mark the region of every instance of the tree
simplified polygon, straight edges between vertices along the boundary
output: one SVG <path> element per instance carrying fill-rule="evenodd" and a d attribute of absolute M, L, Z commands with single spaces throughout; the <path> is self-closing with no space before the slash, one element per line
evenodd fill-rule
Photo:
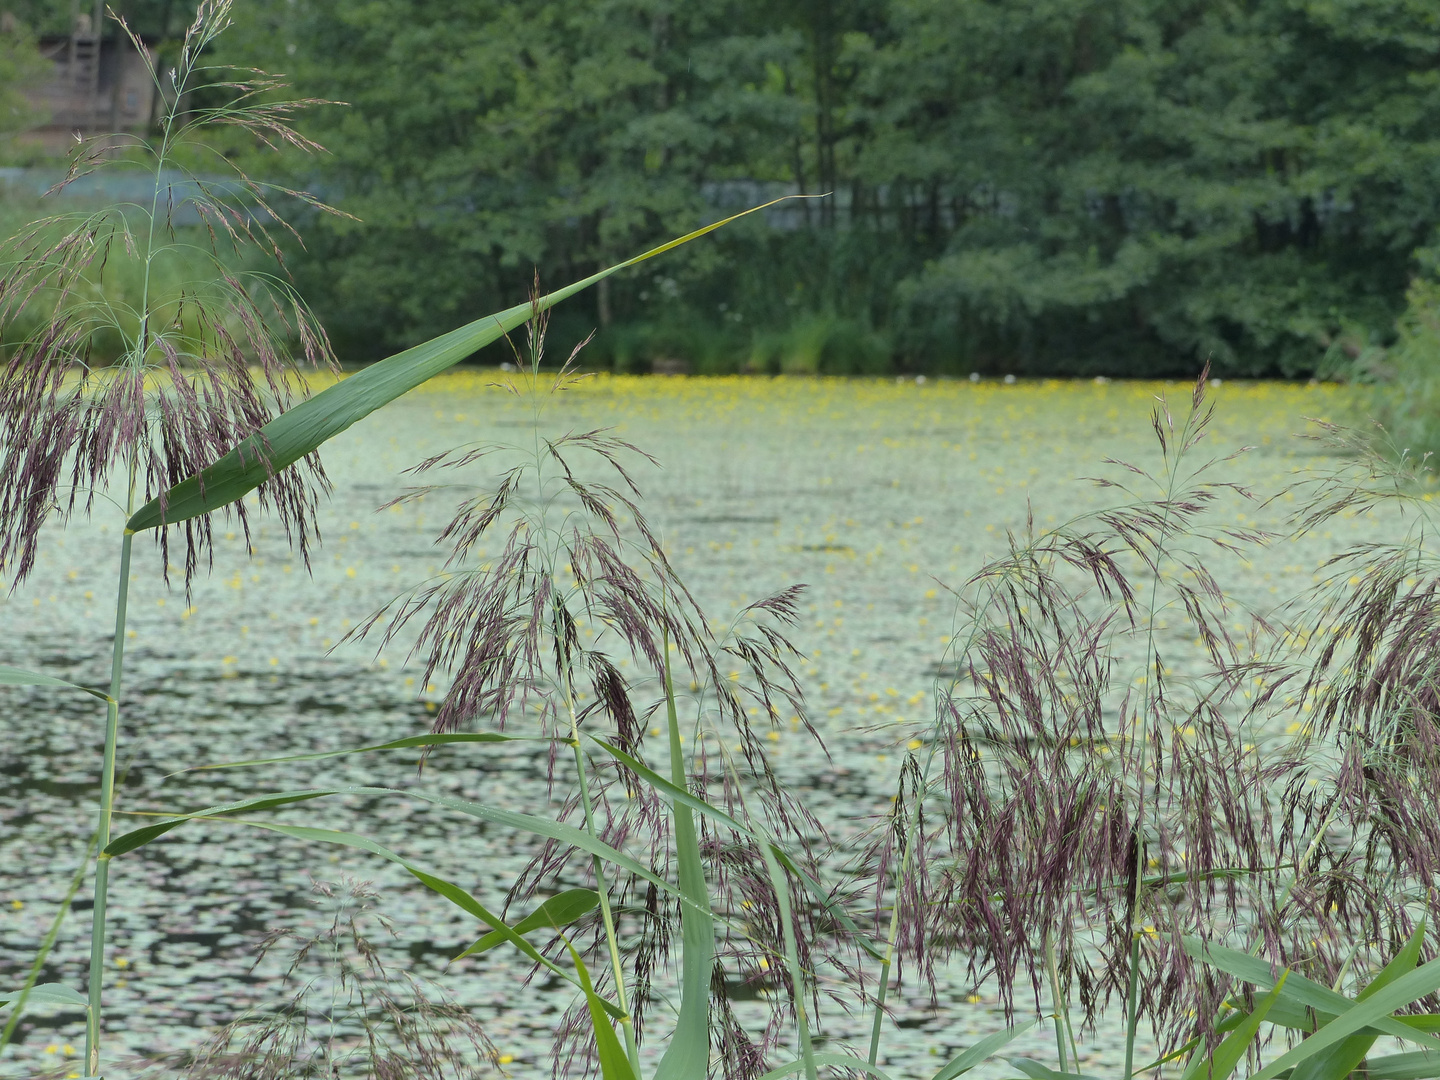
<path fill-rule="evenodd" d="M 928 195 L 932 227 L 948 232 L 945 254 L 903 285 L 904 298 L 971 343 L 976 364 L 1171 375 L 1211 358 L 1222 373 L 1309 373 L 1341 330 L 1355 323 L 1383 333 L 1402 305 L 1411 254 L 1440 222 L 1435 150 L 1440 129 L 1440 84 L 1434 77 L 1440 34 L 1433 8 L 1395 0 L 1328 3 L 1270 0 L 1247 5 L 1110 0 L 1094 3 L 898 0 L 891 9 L 895 41 L 875 52 L 866 93 L 875 133 L 860 168 L 871 183 Z"/>
<path fill-rule="evenodd" d="M 555 328 L 574 337 L 603 328 L 592 358 L 623 362 L 629 352 L 676 353 L 715 367 L 772 362 L 773 342 L 816 331 L 833 343 L 871 335 L 866 351 L 920 369 L 1182 374 L 1211 359 L 1222 374 L 1306 374 L 1344 341 L 1386 338 L 1402 305 L 1416 247 L 1431 241 L 1440 218 L 1440 18 L 1427 0 L 793 0 L 552 0 L 520 5 L 491 0 L 258 0 L 250 8 L 249 60 L 263 67 L 281 45 L 304 92 L 351 103 L 325 112 L 313 133 L 335 153 L 319 174 L 304 177 L 363 223 L 318 223 L 316 246 L 294 263 L 348 356 L 359 358 L 446 329 L 482 307 L 523 297 L 534 267 L 545 280 L 571 278 L 737 205 L 783 190 L 834 191 L 832 199 L 723 233 L 658 270 L 616 280 Z"/>

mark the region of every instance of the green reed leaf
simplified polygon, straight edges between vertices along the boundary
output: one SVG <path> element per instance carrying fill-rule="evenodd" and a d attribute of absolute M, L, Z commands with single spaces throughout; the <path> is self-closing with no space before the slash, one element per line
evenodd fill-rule
<path fill-rule="evenodd" d="M 25 997 L 26 1006 L 40 1004 L 71 1006 L 88 1010 L 88 1001 L 86 997 L 68 986 L 56 983 L 43 983 L 32 986 L 27 994 L 23 990 L 0 993 L 0 1007 L 4 1007 Z"/>
<path fill-rule="evenodd" d="M 1355 1002 L 1330 989 L 1293 972 L 1287 980 L 1284 993 L 1270 1013 L 1271 1022 L 1310 1031 L 1318 1024 L 1325 1025 L 1354 1006 Z M 1244 981 L 1267 989 L 1275 983 L 1275 977 L 1268 962 L 1246 953 L 1187 937 L 1182 939 L 1183 946 L 1190 955 Z M 1382 1012 L 1371 1025 L 1381 1033 L 1440 1049 L 1440 1040 L 1425 1034 L 1423 1018 L 1415 1018 L 1419 1023 L 1407 1024 L 1404 1018 L 1388 1016 Z"/>
<path fill-rule="evenodd" d="M 1362 1032 L 1349 1037 L 1330 1050 L 1296 1067 L 1290 1080 L 1343 1080 L 1359 1066 L 1375 1043 L 1377 1034 Z M 1365 1000 L 1403 975 L 1415 969 L 1424 937 L 1424 923 L 1422 919 L 1405 944 L 1368 985 L 1357 994 L 1356 1000 Z"/>
<path fill-rule="evenodd" d="M 107 693 L 50 676 L 33 672 L 7 665 L 0 665 L 0 685 L 28 685 L 43 686 L 76 690 L 98 698 L 107 702 L 111 700 Z"/>
<path fill-rule="evenodd" d="M 1440 988 L 1440 960 L 1436 960 L 1407 973 L 1362 1002 L 1358 1002 L 1307 1038 L 1297 1046 L 1252 1076 L 1251 1080 L 1270 1080 L 1283 1070 L 1295 1067 L 1350 1035 L 1373 1025 L 1378 1027 L 1392 1012 Z M 1416 1037 L 1412 1029 L 1408 1029 L 1412 1038 Z"/>
<path fill-rule="evenodd" d="M 984 1038 L 949 1061 L 935 1074 L 932 1080 L 954 1080 L 990 1058 L 999 1050 L 1035 1026 L 1039 1022 L 1038 1018 L 993 1034 Z"/>
<path fill-rule="evenodd" d="M 433 891 L 454 903 L 486 924 L 530 959 L 573 983 L 573 976 L 540 953 L 522 937 L 509 928 L 501 917 L 493 913 L 463 888 L 418 867 L 392 850 L 367 837 L 346 831 L 235 819 L 234 823 L 278 833 L 300 840 L 352 847 L 378 855 L 402 867 Z M 190 821 L 221 819 L 245 809 L 264 809 L 338 793 L 412 795 L 416 793 L 387 789 L 336 789 L 293 793 L 256 799 L 174 818 L 125 835 L 106 848 L 107 854 L 121 854 Z M 613 1003 L 601 998 L 607 1012 L 622 1018 L 626 1013 Z M 149 838 L 129 842 L 143 833 Z"/>
<path fill-rule="evenodd" d="M 577 848 L 630 872 L 677 899 L 683 907 L 691 903 L 682 891 L 639 861 L 588 835 L 584 830 L 548 819 L 416 789 L 400 789 L 352 786 L 279 793 L 174 816 L 122 835 L 106 847 L 105 854 L 114 856 L 129 852 L 190 821 L 223 820 L 235 813 L 264 809 L 331 795 L 352 795 L 417 799 L 448 808 L 499 826 L 529 833 Z M 280 828 L 271 824 L 248 821 L 244 824 L 268 828 Z"/>
<path fill-rule="evenodd" d="M 381 744 L 340 750 L 195 766 L 184 771 L 205 771 L 325 759 L 355 754 L 402 749 L 472 743 L 551 742 L 569 743 L 567 738 L 551 738 L 508 736 L 495 733 L 460 733 L 432 734 L 404 738 Z"/>
<path fill-rule="evenodd" d="M 564 891 L 548 899 L 534 911 L 509 928 L 511 935 L 520 936 L 540 928 L 558 928 L 572 923 L 599 905 L 599 895 L 595 890 L 579 888 Z M 456 960 L 475 954 L 484 953 L 510 939 L 510 935 L 494 929 L 457 956 Z"/>
<path fill-rule="evenodd" d="M 1365 1068 L 1366 1080 L 1432 1080 L 1440 1075 L 1440 1054 L 1423 1051 L 1377 1057 L 1369 1060 Z"/>
<path fill-rule="evenodd" d="M 842 1053 L 817 1053 L 813 1055 L 814 1065 L 831 1066 L 852 1072 L 862 1072 L 881 1080 L 891 1080 L 890 1075 L 864 1058 Z M 805 1066 L 804 1059 L 796 1059 L 760 1075 L 759 1080 L 777 1080 L 801 1071 Z"/>
<path fill-rule="evenodd" d="M 601 1067 L 602 1080 L 636 1080 L 634 1071 L 606 1014 L 603 1000 L 595 991 L 587 969 L 580 955 L 571 943 L 562 936 L 562 940 L 573 959 L 591 1018 L 598 1059 Z"/>
<path fill-rule="evenodd" d="M 1031 1080 L 1099 1080 L 1091 1075 L 1055 1070 L 1031 1059 L 1023 1058 L 1012 1058 L 1008 1061 Z"/>
<path fill-rule="evenodd" d="M 269 809 L 334 794 L 334 789 L 317 790 L 283 793 L 255 798 L 209 808 L 192 814 L 175 816 L 131 831 L 111 841 L 102 852 L 102 857 L 112 857 L 128 853 L 191 821 L 208 819 L 259 810 Z"/>
<path fill-rule="evenodd" d="M 681 803 L 704 816 L 736 832 L 770 848 L 781 865 L 801 883 L 821 907 L 844 927 L 864 950 L 877 959 L 883 957 L 884 950 L 868 938 L 842 904 L 836 902 L 819 881 L 804 871 L 787 851 L 774 839 L 747 826 L 724 811 L 667 780 L 633 756 L 604 740 L 591 736 L 592 742 L 603 751 L 628 768 L 668 800 Z"/>
<path fill-rule="evenodd" d="M 775 200 L 703 227 L 542 297 L 487 316 L 369 366 L 281 414 L 242 441 L 212 465 L 177 484 L 140 508 L 126 523 L 131 533 L 175 524 L 233 503 L 374 411 L 526 323 L 536 312 L 545 310 L 617 272 L 654 257 L 782 200 Z"/>
<path fill-rule="evenodd" d="M 1181 1080 L 1192 1080 L 1201 1076 L 1208 1080 L 1227 1080 L 1240 1063 L 1270 1010 L 1283 993 L 1284 986 L 1291 973 L 1287 970 L 1282 972 L 1275 985 L 1209 1055 L 1194 1053 L 1182 1074 Z"/>
<path fill-rule="evenodd" d="M 714 966 L 715 928 L 692 809 L 686 801 L 676 799 L 671 802 L 672 832 L 680 891 L 691 902 L 681 910 L 681 1002 L 675 1030 L 655 1073 L 655 1080 L 688 1080 L 709 1075 L 710 1053 L 710 987 Z M 677 791 L 684 791 L 686 774 L 666 637 L 663 651 L 665 694 L 671 770 L 670 787 Z"/>

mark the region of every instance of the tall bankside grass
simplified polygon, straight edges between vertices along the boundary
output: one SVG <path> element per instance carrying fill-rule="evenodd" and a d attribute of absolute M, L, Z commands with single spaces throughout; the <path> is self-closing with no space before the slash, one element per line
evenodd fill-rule
<path fill-rule="evenodd" d="M 510 948 L 574 998 L 553 1045 L 556 1075 L 600 1074 L 604 1080 L 885 1076 L 889 998 L 901 981 L 934 980 L 950 962 L 997 984 L 1013 1024 L 929 1071 L 930 1080 L 954 1080 L 1048 1020 L 1055 1060 L 1010 1059 L 1031 1080 L 1080 1077 L 1080 1045 L 1103 1025 L 1120 1031 L 1125 1076 L 1228 1077 L 1250 1059 L 1257 1080 L 1440 1077 L 1439 979 L 1440 960 L 1426 960 L 1440 906 L 1440 731 L 1436 725 L 1440 590 L 1426 503 L 1412 498 L 1413 479 L 1370 457 L 1297 491 L 1297 533 L 1382 498 L 1418 514 L 1408 536 L 1339 554 L 1313 591 L 1274 611 L 1248 611 L 1226 573 L 1271 537 L 1234 526 L 1235 508 L 1264 497 L 1228 480 L 1203 376 L 1182 402 L 1156 402 L 1154 461 L 1107 464 L 1110 509 L 1010 537 L 1006 553 L 955 587 L 960 620 L 935 693 L 935 720 L 905 762 L 891 813 L 860 842 L 840 847 L 772 773 L 761 740 L 768 724 L 805 721 L 804 692 L 794 663 L 798 585 L 749 606 L 723 631 L 705 618 L 647 520 L 637 469 L 646 456 L 608 431 L 552 431 L 546 407 L 575 384 L 573 362 L 542 369 L 546 311 L 614 269 L 423 343 L 303 400 L 288 397 L 282 337 L 323 361 L 324 336 L 285 287 L 233 281 L 120 313 L 75 286 L 112 251 L 154 267 L 165 231 L 158 184 L 145 229 L 103 215 L 41 245 L 33 231 L 16 246 L 11 311 L 46 314 L 10 358 L 1 395 L 0 537 L 18 582 L 32 567 L 43 524 L 105 502 L 114 473 L 125 496 L 113 665 L 105 702 L 89 991 L 37 981 L 0 996 L 9 1035 L 27 1002 L 84 1008 L 87 1075 L 101 1077 L 107 866 L 193 822 L 223 819 L 282 838 L 350 847 L 394 863 L 473 920 L 474 943 L 460 955 Z M 259 488 L 304 548 L 322 475 L 315 455 L 327 440 L 475 350 L 523 327 L 529 336 L 513 387 L 534 409 L 523 440 L 457 447 L 415 468 L 433 498 L 456 476 L 468 490 L 437 539 L 451 550 L 444 576 L 406 591 L 356 634 L 383 647 L 413 626 L 419 659 L 450 686 L 430 732 L 339 753 L 480 754 L 529 748 L 544 766 L 559 809 L 547 815 L 454 797 L 434 788 L 332 787 L 261 793 L 231 804 L 158 815 L 112 832 L 128 569 L 135 535 L 184 528 L 196 573 L 210 518 Z M 246 1077 L 483 1075 L 494 1057 L 475 1022 L 379 964 L 358 888 L 319 937 L 299 944 L 293 976 L 324 955 L 330 996 L 321 1036 L 310 1023 L 309 978 L 268 1013 L 239 1020 L 199 1052 L 164 1065 L 173 1075 Z M 367 831 L 298 824 L 268 811 L 352 796 L 418 801 L 522 839 L 535 854 L 499 910 Z M 190 115 L 176 94 L 159 155 L 193 125 L 224 122 L 283 139 L 288 108 L 265 104 L 271 83 L 242 80 L 235 107 Z M 203 5 L 176 80 L 200 75 L 203 47 L 226 23 L 225 3 Z M 870 1039 L 851 1048 L 820 1037 L 833 1008 L 868 1012 Z M 767 990 L 768 1019 L 752 1030 L 731 1005 L 732 984 Z M 256 204 L 227 216 L 230 241 L 260 239 L 272 219 Z M 41 673 L 1 668 L 1 682 L 82 691 Z M 127 343 L 107 369 L 92 364 L 101 328 Z M 1133 1056 L 1142 1026 L 1159 1035 L 1166 1053 L 1148 1064 Z M 1420 1047 L 1402 1054 L 1372 1054 L 1382 1035 Z M 1193 647 L 1203 660 L 1181 678 L 1171 661 Z M 664 1049 L 652 1070 L 639 1053 L 646 1042 Z M 659 1009 L 664 979 L 674 981 L 673 1009 Z"/>

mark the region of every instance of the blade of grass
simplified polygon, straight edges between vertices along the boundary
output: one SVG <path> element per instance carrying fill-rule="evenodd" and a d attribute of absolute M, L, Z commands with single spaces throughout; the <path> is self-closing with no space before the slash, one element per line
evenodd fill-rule
<path fill-rule="evenodd" d="M 632 873 L 677 899 L 685 908 L 693 902 L 678 888 L 637 860 L 590 836 L 583 830 L 547 819 L 414 789 L 396 789 L 373 787 L 338 787 L 275 794 L 209 808 L 193 813 L 170 816 L 159 822 L 139 828 L 116 839 L 106 849 L 112 856 L 128 853 L 187 823 L 195 821 L 236 821 L 241 824 L 282 832 L 300 827 L 267 822 L 234 819 L 231 815 L 252 810 L 262 810 L 332 795 L 391 796 L 427 801 L 506 828 L 527 832 L 571 846 L 601 858 Z M 310 830 L 317 835 L 304 837 L 357 846 L 410 866 L 397 855 L 366 838 L 350 833 L 333 833 L 350 839 L 328 839 L 329 830 Z"/>
<path fill-rule="evenodd" d="M 206 469 L 178 483 L 140 508 L 127 522 L 128 531 L 138 532 L 182 521 L 224 507 L 249 493 L 281 470 L 297 462 L 364 417 L 526 323 L 530 318 L 613 274 L 710 233 L 739 218 L 776 204 L 781 198 L 701 228 L 549 294 L 477 320 L 369 366 L 277 416 Z"/>
<path fill-rule="evenodd" d="M 668 781 L 636 758 L 602 739 L 591 736 L 592 743 L 632 770 L 668 800 L 681 802 L 702 815 L 769 848 L 785 870 L 804 886 L 818 904 L 844 927 L 861 947 L 874 958 L 882 958 L 885 952 L 864 934 L 841 904 L 836 903 L 819 882 L 803 870 L 778 842 L 740 822 L 731 815 Z"/>
<path fill-rule="evenodd" d="M 786 964 L 790 975 L 800 1048 L 800 1060 L 803 1064 L 807 1080 L 818 1080 L 817 1061 L 810 1034 L 806 1005 L 806 984 L 805 973 L 799 961 L 798 950 L 792 919 L 788 880 L 782 871 L 771 845 L 762 844 L 760 849 L 776 896 Z"/>
<path fill-rule="evenodd" d="M 1440 960 L 1436 960 L 1403 975 L 1364 1001 L 1357 1003 L 1311 1035 L 1298 1045 L 1252 1076 L 1251 1080 L 1269 1080 L 1285 1069 L 1295 1067 L 1348 1036 L 1373 1025 L 1377 1026 L 1394 1011 L 1440 988 Z"/>
<path fill-rule="evenodd" d="M 943 1066 L 931 1080 L 954 1080 L 988 1059 L 1005 1046 L 1040 1022 L 1038 1018 L 985 1037 L 973 1046 L 966 1049 Z"/>
<path fill-rule="evenodd" d="M 1425 1051 L 1419 1051 L 1373 1058 L 1367 1063 L 1365 1071 L 1368 1080 L 1430 1080 L 1440 1076 L 1440 1055 Z"/>
<path fill-rule="evenodd" d="M 53 677 L 6 665 L 0 665 L 0 685 L 30 685 L 72 689 L 85 693 L 105 701 L 111 701 L 110 696 L 103 691 L 83 686 Z"/>
<path fill-rule="evenodd" d="M 1098 1078 L 1085 1074 L 1064 1072 L 1052 1069 L 1031 1059 L 1023 1058 L 1010 1058 L 1010 1063 L 1032 1080 L 1098 1080 Z"/>
<path fill-rule="evenodd" d="M 1293 973 L 1287 980 L 1284 994 L 1271 1013 L 1272 1022 L 1280 1022 L 1279 1017 L 1283 1015 L 1288 1022 L 1284 1026 L 1298 1026 L 1308 1030 L 1317 1021 L 1323 1024 L 1351 1009 L 1356 1003 L 1325 986 Z M 1268 962 L 1246 953 L 1220 946 L 1208 945 L 1189 937 L 1181 939 L 1183 946 L 1192 956 L 1244 981 L 1267 989 L 1275 983 L 1275 977 Z M 1385 1015 L 1386 1011 L 1378 1014 L 1371 1026 L 1386 1034 L 1440 1049 L 1440 1039 L 1431 1038 L 1420 1027 L 1405 1023 L 1404 1019 Z M 1299 1024 L 1292 1023 L 1296 1019 L 1295 1012 L 1283 1008 L 1287 1000 L 1300 1006 L 1314 1010 L 1321 1015 Z"/>
<path fill-rule="evenodd" d="M 17 995 L 5 1001 L 14 1001 L 14 1008 L 0 1036 L 0 1057 L 4 1053 L 23 1014 L 29 996 L 33 990 L 58 937 L 59 931 L 75 897 L 82 886 L 89 861 L 95 849 L 97 837 L 93 833 L 65 894 L 27 974 L 26 982 Z M 88 1000 L 85 1004 L 88 1010 Z"/>
<path fill-rule="evenodd" d="M 1192 1080 L 1203 1075 L 1206 1080 L 1227 1080 L 1237 1067 L 1258 1033 L 1259 1027 L 1272 1007 L 1281 995 L 1287 978 L 1290 974 L 1288 970 L 1283 972 L 1270 992 L 1256 1004 L 1255 1009 L 1244 1017 L 1210 1055 L 1193 1054 L 1182 1074 L 1181 1080 Z"/>
<path fill-rule="evenodd" d="M 548 899 L 529 915 L 510 927 L 512 933 L 520 936 L 542 927 L 558 928 L 570 924 L 596 907 L 599 901 L 598 893 L 591 889 L 570 889 Z M 491 931 L 457 956 L 456 960 L 472 955 L 487 952 L 507 940 L 507 936 L 497 931 Z"/>
<path fill-rule="evenodd" d="M 692 810 L 685 801 L 676 800 L 671 803 L 673 840 L 677 863 L 677 880 L 680 890 L 691 902 L 681 910 L 682 951 L 681 962 L 681 1002 L 674 1034 L 655 1072 L 655 1080 L 687 1080 L 709 1074 L 710 987 L 714 966 L 715 929 Z M 668 634 L 662 634 L 663 670 L 672 786 L 679 791 L 686 788 L 686 773 L 670 663 Z"/>
<path fill-rule="evenodd" d="M 812 1055 L 815 1065 L 831 1066 L 852 1072 L 861 1072 L 882 1080 L 891 1080 L 888 1073 L 862 1058 L 843 1053 L 819 1053 Z M 762 1074 L 757 1080 L 778 1080 L 804 1069 L 806 1063 L 801 1059 L 797 1059 Z"/>
<path fill-rule="evenodd" d="M 508 736 L 496 733 L 460 733 L 432 734 L 404 738 L 385 743 L 341 750 L 193 766 L 171 776 L 197 771 L 207 771 L 302 761 L 319 760 L 355 754 L 402 749 L 472 743 L 555 742 L 568 744 L 570 740 L 565 738 Z"/>
<path fill-rule="evenodd" d="M 610 1022 L 603 1005 L 603 1001 L 595 991 L 587 969 L 579 953 L 569 941 L 562 936 L 562 941 L 572 957 L 591 1017 L 596 1046 L 597 1057 L 601 1067 L 602 1080 L 636 1080 L 636 1074 Z"/>
<path fill-rule="evenodd" d="M 44 983 L 30 986 L 27 993 L 26 989 L 11 992 L 0 998 L 0 1007 L 5 1007 L 13 1002 L 20 1006 L 27 998 L 30 1004 L 51 1004 L 75 1006 L 88 1009 L 88 999 L 73 988 L 57 983 Z"/>
<path fill-rule="evenodd" d="M 1377 1034 L 1361 1032 L 1346 1039 L 1330 1051 L 1296 1067 L 1290 1080 L 1343 1080 L 1359 1066 L 1375 1043 Z M 1424 937 L 1424 923 L 1422 919 L 1405 944 L 1392 959 L 1356 997 L 1357 1001 L 1367 999 L 1403 975 L 1415 969 Z"/>

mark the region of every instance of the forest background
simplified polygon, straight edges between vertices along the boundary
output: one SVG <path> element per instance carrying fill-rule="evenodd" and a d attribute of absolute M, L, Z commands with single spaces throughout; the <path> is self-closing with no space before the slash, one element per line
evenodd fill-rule
<path fill-rule="evenodd" d="M 359 221 L 318 215 L 298 223 L 308 247 L 288 252 L 291 269 L 348 363 L 377 358 L 525 296 L 534 268 L 543 282 L 568 282 L 729 211 L 789 192 L 829 193 L 825 199 L 792 202 L 606 284 L 556 315 L 555 332 L 576 339 L 598 327 L 586 363 L 623 370 L 988 373 L 1137 376 L 1191 376 L 1206 359 L 1220 376 L 1323 377 L 1376 360 L 1407 325 L 1434 313 L 1440 252 L 1440 7 L 1431 0 L 565 0 L 246 0 L 221 59 L 286 72 L 295 93 L 349 103 L 315 110 L 302 125 L 331 155 L 266 166 L 267 176 L 315 190 Z M 117 0 L 113 5 L 164 57 L 194 12 L 181 0 Z M 7 7 L 24 27 L 67 30 L 67 0 L 11 0 Z"/>

